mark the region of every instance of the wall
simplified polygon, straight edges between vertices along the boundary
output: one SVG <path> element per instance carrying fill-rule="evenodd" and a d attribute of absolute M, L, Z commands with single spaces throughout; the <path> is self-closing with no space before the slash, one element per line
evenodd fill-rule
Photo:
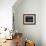
<path fill-rule="evenodd" d="M 27 39 L 25 38 L 30 39 L 34 41 L 35 41 L 36 46 L 41 46 L 41 27 L 40 23 L 41 19 L 40 21 L 41 17 L 40 19 L 41 15 L 41 0 L 23 0 L 19 5 L 18 4 L 16 8 L 16 5 L 14 5 L 13 10 L 14 17 L 15 23 L 14 21 L 15 27 L 15 31 L 18 30 L 18 32 L 22 32 L 23 34 L 24 39 Z M 24 13 L 31 14 L 36 14 L 36 25 L 24 25 L 23 22 L 23 15 Z M 18 0 L 18 2 L 19 2 L 19 1 Z"/>
<path fill-rule="evenodd" d="M 41 24 L 41 36 L 42 40 L 41 38 L 42 42 L 42 46 L 46 46 L 46 0 L 42 0 L 41 3 L 41 22 L 40 20 Z"/>
<path fill-rule="evenodd" d="M 12 8 L 13 4 L 17 1 L 15 0 L 0 0 L 0 27 L 6 27 L 10 29 L 12 29 Z"/>

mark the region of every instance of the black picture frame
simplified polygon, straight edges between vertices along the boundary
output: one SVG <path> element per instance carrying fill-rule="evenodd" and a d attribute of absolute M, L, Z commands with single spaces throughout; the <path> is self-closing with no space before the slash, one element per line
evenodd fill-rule
<path fill-rule="evenodd" d="M 23 24 L 26 25 L 35 25 L 36 23 L 36 14 L 23 14 Z"/>

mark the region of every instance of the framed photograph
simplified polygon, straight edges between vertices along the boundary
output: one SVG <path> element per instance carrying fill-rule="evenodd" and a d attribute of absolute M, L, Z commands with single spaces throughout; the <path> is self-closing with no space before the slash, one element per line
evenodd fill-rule
<path fill-rule="evenodd" d="M 36 14 L 23 14 L 23 24 L 28 25 L 32 25 L 36 24 Z"/>

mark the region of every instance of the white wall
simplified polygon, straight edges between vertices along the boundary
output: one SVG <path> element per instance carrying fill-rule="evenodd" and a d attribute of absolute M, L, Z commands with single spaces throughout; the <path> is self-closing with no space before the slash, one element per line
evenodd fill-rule
<path fill-rule="evenodd" d="M 42 39 L 41 38 L 42 42 L 42 46 L 46 46 L 46 0 L 42 0 L 41 5 L 41 37 Z"/>
<path fill-rule="evenodd" d="M 13 9 L 15 22 L 14 21 L 15 25 L 15 30 L 18 30 L 18 32 L 22 32 L 23 33 L 23 37 L 26 38 L 27 36 L 27 38 L 35 41 L 36 46 L 41 46 L 41 28 L 40 21 L 41 17 L 40 19 L 41 15 L 41 0 L 23 0 L 22 4 L 21 2 L 20 5 L 19 4 L 17 8 L 15 4 Z M 36 25 L 24 25 L 23 22 L 23 15 L 24 13 L 27 14 L 25 13 L 30 14 L 36 14 Z M 18 2 L 19 2 L 19 1 L 18 0 Z"/>
<path fill-rule="evenodd" d="M 0 27 L 6 27 L 10 29 L 12 28 L 12 7 L 16 1 L 17 0 L 0 0 Z"/>

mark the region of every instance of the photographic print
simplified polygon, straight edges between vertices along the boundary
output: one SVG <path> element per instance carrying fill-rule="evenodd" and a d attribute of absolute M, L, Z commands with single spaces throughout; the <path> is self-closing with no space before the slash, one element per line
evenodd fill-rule
<path fill-rule="evenodd" d="M 23 24 L 28 25 L 32 25 L 36 24 L 36 14 L 24 14 L 23 17 Z"/>

